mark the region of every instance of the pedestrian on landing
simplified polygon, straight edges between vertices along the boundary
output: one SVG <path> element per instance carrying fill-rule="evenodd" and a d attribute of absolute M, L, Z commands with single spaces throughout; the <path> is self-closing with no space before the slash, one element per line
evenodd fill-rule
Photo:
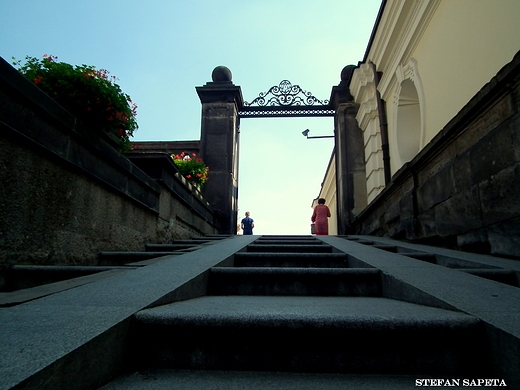
<path fill-rule="evenodd" d="M 325 204 L 325 199 L 321 198 L 318 201 L 318 205 L 314 209 L 313 214 L 310 220 L 315 223 L 315 227 L 316 235 L 328 235 L 328 219 L 331 215 L 329 208 Z"/>
<path fill-rule="evenodd" d="M 241 223 L 241 227 L 243 230 L 243 235 L 253 235 L 254 221 L 250 216 L 250 212 L 246 212 L 245 214 L 245 218 L 242 219 Z"/>

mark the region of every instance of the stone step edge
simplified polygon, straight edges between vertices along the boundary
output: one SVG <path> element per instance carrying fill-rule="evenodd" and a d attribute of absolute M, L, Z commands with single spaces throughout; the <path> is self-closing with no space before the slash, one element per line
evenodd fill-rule
<path fill-rule="evenodd" d="M 351 276 L 360 275 L 380 275 L 380 270 L 373 268 L 314 268 L 292 267 L 211 267 L 210 273 L 218 274 L 235 275 L 263 274 L 278 275 L 353 275 Z"/>
<path fill-rule="evenodd" d="M 392 375 L 319 373 L 252 371 L 197 370 L 159 369 L 148 369 L 121 376 L 98 390 L 126 390 L 130 388 L 137 388 L 136 383 L 143 389 L 157 390 L 167 388 L 174 388 L 180 390 L 204 390 L 217 387 L 228 390 L 300 390 L 304 389 L 341 390 L 351 389 L 360 390 L 409 390 L 417 388 L 416 379 L 422 384 L 424 379 L 432 376 Z"/>
<path fill-rule="evenodd" d="M 345 253 L 327 253 L 313 252 L 309 253 L 303 252 L 237 252 L 234 257 L 287 257 L 291 256 L 296 257 L 320 257 L 341 258 L 345 258 L 349 256 Z"/>
<path fill-rule="evenodd" d="M 356 330 L 369 332 L 386 330 L 399 331 L 430 331 L 438 329 L 445 329 L 449 330 L 474 328 L 480 326 L 480 321 L 474 317 L 448 318 L 439 317 L 435 319 L 419 320 L 412 316 L 406 319 L 384 318 L 373 316 L 343 318 L 343 319 L 323 317 L 317 317 L 313 318 L 280 314 L 276 315 L 240 316 L 220 316 L 176 315 L 162 316 L 152 315 L 145 312 L 138 312 L 134 317 L 135 321 L 141 325 L 159 325 L 171 327 L 188 327 L 257 329 L 255 328 L 286 329 L 314 329 L 318 331 L 338 329 L 346 331 Z"/>

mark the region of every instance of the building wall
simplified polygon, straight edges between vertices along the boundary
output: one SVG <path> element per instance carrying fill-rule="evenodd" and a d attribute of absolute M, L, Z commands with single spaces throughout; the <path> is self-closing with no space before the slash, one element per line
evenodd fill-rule
<path fill-rule="evenodd" d="M 367 169 L 367 190 L 370 201 L 385 187 L 380 173 L 382 169 L 382 156 L 378 155 L 380 135 L 377 131 L 379 120 L 375 119 L 377 111 L 374 101 L 375 85 L 371 62 L 382 75 L 378 88 L 385 103 L 390 143 L 391 173 L 394 174 L 432 140 L 442 129 L 464 106 L 506 63 L 510 62 L 520 47 L 520 25 L 515 18 L 520 12 L 520 2 L 513 0 L 496 1 L 478 0 L 389 0 L 386 5 L 365 60 L 354 73 L 350 91 L 360 106 L 357 119 L 365 134 Z"/>
<path fill-rule="evenodd" d="M 374 199 L 355 221 L 356 231 L 363 234 L 383 236 L 483 253 L 520 258 L 520 185 L 520 53 L 507 65 L 467 103 L 465 107 L 409 162 L 393 175 L 391 183 Z"/>
<path fill-rule="evenodd" d="M 415 48 L 409 57 L 416 60 L 418 76 L 421 80 L 424 97 L 424 112 L 429 114 L 425 117 L 424 144 L 430 141 L 462 108 L 505 64 L 509 63 L 520 48 L 520 24 L 517 19 L 520 14 L 520 2 L 513 0 L 464 0 L 450 1 L 444 0 L 439 3 Z"/>
<path fill-rule="evenodd" d="M 388 0 L 383 2 L 364 60 L 355 69 L 349 84 L 350 91 L 359 108 L 356 119 L 363 133 L 366 174 L 367 207 L 353 219 L 352 225 L 356 233 L 382 236 L 516 258 L 520 258 L 520 186 L 520 95 L 520 25 L 516 20 L 520 12 L 520 2 L 513 0 L 496 1 L 480 0 Z M 385 123 L 388 127 L 391 181 L 386 184 L 382 152 Z M 377 99 L 377 91 L 383 100 Z"/>
<path fill-rule="evenodd" d="M 363 134 L 366 178 L 364 183 L 353 183 L 366 187 L 368 205 L 353 218 L 352 225 L 354 233 L 381 236 L 515 258 L 520 258 L 520 133 L 520 25 L 516 20 L 520 12 L 520 2 L 513 0 L 494 1 L 478 0 L 384 0 L 364 59 L 355 69 L 349 84 L 350 93 L 359 107 L 355 118 Z M 387 124 L 390 161 L 390 181 L 385 184 L 385 168 L 383 163 L 384 125 Z M 348 199 L 338 199 L 341 205 Z"/>

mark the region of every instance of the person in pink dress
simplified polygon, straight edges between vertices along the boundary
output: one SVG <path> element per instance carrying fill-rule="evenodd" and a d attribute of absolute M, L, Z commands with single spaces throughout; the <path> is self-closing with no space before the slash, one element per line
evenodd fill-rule
<path fill-rule="evenodd" d="M 318 201 L 318 205 L 314 209 L 313 214 L 310 220 L 315 223 L 315 229 L 316 235 L 328 235 L 328 219 L 331 215 L 329 208 L 325 204 L 325 199 L 321 198 Z"/>

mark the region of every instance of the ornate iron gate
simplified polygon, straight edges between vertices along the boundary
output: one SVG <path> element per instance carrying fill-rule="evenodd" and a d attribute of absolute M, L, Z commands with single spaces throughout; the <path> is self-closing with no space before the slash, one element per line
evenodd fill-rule
<path fill-rule="evenodd" d="M 200 152 L 208 166 L 212 167 L 211 173 L 213 177 L 203 188 L 203 195 L 220 214 L 222 222 L 221 233 L 232 234 L 236 233 L 238 189 L 238 164 L 239 124 L 241 118 L 295 117 L 334 117 L 338 228 L 338 234 L 346 234 L 358 209 L 362 209 L 366 200 L 366 185 L 354 186 L 354 183 L 360 183 L 365 179 L 363 134 L 357 125 L 356 116 L 358 108 L 349 91 L 349 84 L 355 65 L 349 65 L 342 70 L 340 84 L 332 88 L 331 101 L 318 99 L 311 93 L 306 91 L 286 80 L 264 92 L 249 103 L 243 101 L 241 88 L 233 84 L 230 70 L 222 66 L 216 67 L 212 74 L 212 81 L 201 87 L 196 87 L 202 104 L 202 118 Z"/>
<path fill-rule="evenodd" d="M 279 117 L 317 117 L 334 116 L 335 111 L 329 104 L 329 100 L 318 100 L 312 93 L 302 90 L 300 86 L 291 84 L 289 80 L 283 80 L 276 86 L 271 87 L 267 92 L 260 92 L 259 96 L 249 103 L 245 101 L 243 106 L 238 113 L 240 118 Z"/>

